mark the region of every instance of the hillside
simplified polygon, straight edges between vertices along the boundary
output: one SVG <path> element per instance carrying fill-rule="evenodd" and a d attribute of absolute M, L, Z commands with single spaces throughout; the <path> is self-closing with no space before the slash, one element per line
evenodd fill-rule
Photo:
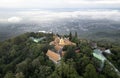
<path fill-rule="evenodd" d="M 91 33 L 85 36 L 85 38 L 86 38 L 98 41 L 99 40 L 104 40 L 116 43 L 119 43 L 120 45 L 119 40 L 120 42 L 120 32 L 118 31 L 111 31 L 107 32 L 108 31 L 104 32 L 99 32 Z"/>
<path fill-rule="evenodd" d="M 26 33 L 16 37 L 0 42 L 0 78 L 120 78 L 119 73 L 118 73 L 115 71 L 113 66 L 108 63 L 112 63 L 119 72 L 120 70 L 120 44 L 116 44 L 108 41 L 92 41 L 84 39 L 79 39 L 77 34 L 76 32 L 73 36 L 71 32 L 69 35 L 56 35 L 59 37 L 64 37 L 62 38 L 66 40 L 68 36 L 69 38 L 69 39 L 72 44 L 74 43 L 77 45 L 66 45 L 61 49 L 66 53 L 61 58 L 57 64 L 52 61 L 47 55 L 48 50 L 51 50 L 57 52 L 54 48 L 54 45 L 50 45 L 51 42 L 54 41 L 54 36 L 56 36 L 52 33 L 36 33 L 32 32 L 30 33 Z M 100 60 L 93 56 L 94 48 L 92 48 L 94 43 L 96 43 L 99 48 L 109 49 L 111 50 L 111 54 L 107 54 L 105 53 L 103 54 L 106 58 L 103 69 L 102 67 L 101 69 L 101 64 L 102 64 Z M 61 45 L 62 43 L 63 39 L 62 41 L 61 39 Z M 106 60 L 109 60 L 109 62 L 108 61 Z"/>

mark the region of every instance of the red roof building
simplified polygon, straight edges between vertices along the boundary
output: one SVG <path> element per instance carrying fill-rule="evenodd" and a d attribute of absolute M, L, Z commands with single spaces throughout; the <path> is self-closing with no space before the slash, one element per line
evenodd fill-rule
<path fill-rule="evenodd" d="M 51 60 L 55 63 L 57 64 L 61 58 L 60 55 L 50 50 L 48 50 L 46 54 L 49 58 Z"/>

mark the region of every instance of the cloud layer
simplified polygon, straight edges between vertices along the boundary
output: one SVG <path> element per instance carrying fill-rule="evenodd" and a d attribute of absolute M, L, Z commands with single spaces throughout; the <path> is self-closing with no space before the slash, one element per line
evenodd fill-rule
<path fill-rule="evenodd" d="M 55 21 L 65 19 L 87 19 L 94 20 L 105 19 L 109 20 L 118 21 L 120 20 L 120 12 L 116 10 L 112 11 L 79 11 L 65 12 L 61 12 L 45 11 L 21 11 L 13 13 L 12 15 L 12 12 L 10 16 L 9 14 L 5 19 L 4 17 L 0 17 L 0 22 L 6 22 L 4 21 L 9 22 L 15 23 L 22 22 L 42 22 Z"/>

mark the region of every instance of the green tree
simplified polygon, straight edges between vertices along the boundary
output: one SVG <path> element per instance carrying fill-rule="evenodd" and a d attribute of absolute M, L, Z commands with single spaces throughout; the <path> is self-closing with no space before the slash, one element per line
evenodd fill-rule
<path fill-rule="evenodd" d="M 75 60 L 76 57 L 75 48 L 74 46 L 69 46 L 71 47 L 68 47 L 67 51 L 64 56 L 65 61 L 67 61 L 67 59 L 71 59 L 71 58 Z"/>
<path fill-rule="evenodd" d="M 92 64 L 88 64 L 85 69 L 84 78 L 98 78 L 98 75 L 95 68 Z"/>
<path fill-rule="evenodd" d="M 75 34 L 75 38 L 78 38 L 78 35 L 76 31 Z"/>
<path fill-rule="evenodd" d="M 105 73 L 106 78 L 120 78 L 117 73 L 116 73 L 114 68 L 107 62 L 106 61 L 103 71 L 104 75 Z"/>
<path fill-rule="evenodd" d="M 68 62 L 67 64 L 64 62 L 61 63 L 59 67 L 58 65 L 55 70 L 51 76 L 49 77 L 51 78 L 56 76 L 58 78 L 81 78 L 78 74 L 73 66 L 72 62 L 73 64 L 72 60 L 71 62 Z"/>
<path fill-rule="evenodd" d="M 5 74 L 4 78 L 15 78 L 14 74 L 11 72 L 9 72 Z"/>
<path fill-rule="evenodd" d="M 21 72 L 16 74 L 16 78 L 25 78 L 24 74 Z"/>
<path fill-rule="evenodd" d="M 70 31 L 69 35 L 69 39 L 72 40 L 72 33 Z"/>
<path fill-rule="evenodd" d="M 89 56 L 88 58 L 86 55 L 85 55 L 81 53 L 79 53 L 81 54 L 77 56 L 76 65 L 76 69 L 80 76 L 81 75 L 83 74 L 86 67 L 90 62 Z"/>
<path fill-rule="evenodd" d="M 32 77 L 33 78 L 47 78 L 52 72 L 51 67 L 45 66 L 40 65 L 38 68 L 39 69 L 35 69 L 34 74 Z"/>
<path fill-rule="evenodd" d="M 27 73 L 28 68 L 31 61 L 31 59 L 27 58 L 25 60 L 18 64 L 17 63 L 17 67 L 16 72 L 20 72 Z"/>

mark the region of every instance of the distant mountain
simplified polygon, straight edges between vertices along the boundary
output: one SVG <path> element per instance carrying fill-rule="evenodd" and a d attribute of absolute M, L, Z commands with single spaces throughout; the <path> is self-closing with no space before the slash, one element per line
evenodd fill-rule
<path fill-rule="evenodd" d="M 120 39 L 120 32 L 118 31 L 114 31 L 116 32 L 99 32 L 93 33 L 88 35 L 87 38 L 94 40 L 105 40 L 114 42 L 118 42 Z"/>

